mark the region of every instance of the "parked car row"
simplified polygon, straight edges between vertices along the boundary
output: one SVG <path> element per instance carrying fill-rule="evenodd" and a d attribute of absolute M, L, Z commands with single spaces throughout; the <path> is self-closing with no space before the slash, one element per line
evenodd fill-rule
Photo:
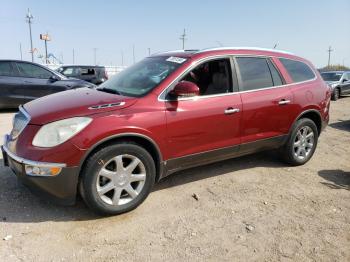
<path fill-rule="evenodd" d="M 0 108 L 16 108 L 20 105 L 24 104 L 34 99 L 55 93 L 76 88 L 86 87 L 93 88 L 95 85 L 79 79 L 71 79 L 48 68 L 35 63 L 12 60 L 0 60 Z"/>
<path fill-rule="evenodd" d="M 337 100 L 343 95 L 348 94 L 350 94 L 350 71 L 329 71 L 327 72 L 322 72 L 321 75 L 323 79 L 330 87 L 332 91 L 332 100 L 336 101 Z"/>
<path fill-rule="evenodd" d="M 151 56 L 128 68 L 94 89 L 83 88 L 66 91 L 32 101 L 22 106 L 14 118 L 13 129 L 6 139 L 2 148 L 5 164 L 26 184 L 54 200 L 64 204 L 73 204 L 79 191 L 88 206 L 98 213 L 107 214 L 118 214 L 132 210 L 142 203 L 151 191 L 154 184 L 171 173 L 184 169 L 269 149 L 278 149 L 285 161 L 291 165 L 301 165 L 310 160 L 316 149 L 318 137 L 329 122 L 330 89 L 310 62 L 292 54 L 273 50 L 238 48 L 218 48 L 199 51 L 170 52 Z M 55 74 L 51 72 L 44 77 L 48 82 Z"/>

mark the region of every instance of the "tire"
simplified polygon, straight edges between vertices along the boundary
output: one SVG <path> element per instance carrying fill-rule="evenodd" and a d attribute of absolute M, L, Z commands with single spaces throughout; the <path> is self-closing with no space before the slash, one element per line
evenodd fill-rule
<path fill-rule="evenodd" d="M 155 164 L 150 154 L 143 148 L 136 144 L 127 142 L 106 146 L 89 157 L 82 171 L 79 188 L 82 197 L 85 203 L 95 212 L 102 215 L 115 215 L 131 211 L 141 204 L 146 198 L 152 189 L 155 182 L 156 172 Z"/>
<path fill-rule="evenodd" d="M 340 89 L 339 88 L 335 88 L 332 94 L 331 98 L 333 101 L 337 101 L 340 97 Z"/>
<path fill-rule="evenodd" d="M 293 126 L 292 130 L 286 143 L 282 149 L 282 155 L 285 161 L 289 164 L 295 166 L 302 165 L 309 161 L 313 155 L 317 146 L 318 138 L 318 131 L 316 126 L 314 122 L 310 119 L 306 118 L 302 118 L 297 121 Z"/>

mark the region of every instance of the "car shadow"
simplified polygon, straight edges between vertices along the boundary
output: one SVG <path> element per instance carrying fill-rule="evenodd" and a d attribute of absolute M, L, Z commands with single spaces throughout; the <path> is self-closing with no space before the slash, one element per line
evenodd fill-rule
<path fill-rule="evenodd" d="M 350 120 L 340 120 L 340 121 L 333 123 L 329 124 L 330 127 L 344 131 L 349 131 L 350 133 Z"/>
<path fill-rule="evenodd" d="M 273 151 L 268 151 L 255 154 L 227 160 L 193 168 L 178 172 L 171 175 L 162 179 L 159 183 L 154 186 L 154 191 L 161 190 L 172 187 L 181 186 L 181 185 L 205 179 L 222 175 L 240 170 L 248 169 L 256 167 L 263 167 L 276 168 L 287 167 L 287 165 L 281 161 L 279 156 L 277 152 Z"/>
<path fill-rule="evenodd" d="M 1 158 L 0 160 L 0 175 L 2 179 L 0 181 L 0 222 L 21 223 L 35 223 L 47 221 L 80 221 L 95 220 L 103 218 L 95 214 L 87 208 L 79 196 L 75 206 L 59 206 L 44 200 L 32 194 L 30 190 L 19 182 L 15 176 L 8 168 L 3 166 Z M 285 167 L 287 166 L 277 159 L 278 155 L 273 152 L 266 152 L 224 161 L 178 172 L 163 179 L 155 185 L 153 192 L 164 189 L 178 186 L 196 181 L 218 176 L 239 170 L 257 167 L 268 167 L 276 168 Z M 121 219 L 131 213 L 119 216 Z"/>
<path fill-rule="evenodd" d="M 350 172 L 346 172 L 342 170 L 338 169 L 336 170 L 322 170 L 318 172 L 319 176 L 328 181 L 330 182 L 322 182 L 320 183 L 332 189 L 341 189 L 350 190 Z"/>

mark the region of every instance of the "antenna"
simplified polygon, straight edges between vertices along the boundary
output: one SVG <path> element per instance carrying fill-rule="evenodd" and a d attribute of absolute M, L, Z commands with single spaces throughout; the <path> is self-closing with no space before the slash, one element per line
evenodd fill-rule
<path fill-rule="evenodd" d="M 185 41 L 187 40 L 186 35 L 187 37 L 186 32 L 184 28 L 183 34 L 180 36 L 180 40 L 182 40 L 182 49 L 185 50 Z"/>

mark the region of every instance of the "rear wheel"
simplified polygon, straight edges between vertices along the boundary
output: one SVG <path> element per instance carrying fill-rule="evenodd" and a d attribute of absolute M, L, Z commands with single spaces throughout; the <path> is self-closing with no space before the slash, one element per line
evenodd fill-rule
<path fill-rule="evenodd" d="M 286 144 L 282 149 L 284 158 L 286 162 L 292 165 L 302 165 L 309 161 L 313 155 L 315 150 L 317 146 L 318 138 L 318 131 L 316 126 L 314 122 L 308 118 L 304 118 L 297 121 L 294 125 L 291 133 Z"/>
<path fill-rule="evenodd" d="M 150 192 L 155 182 L 155 165 L 152 157 L 145 149 L 135 144 L 127 143 L 123 143 L 105 147 L 93 155 L 88 159 L 82 174 L 80 185 L 81 194 L 87 205 L 97 213 L 111 215 L 119 214 L 130 211 L 135 208 L 143 202 Z"/>
<path fill-rule="evenodd" d="M 335 88 L 332 95 L 331 99 L 334 101 L 338 100 L 340 96 L 340 89 L 339 88 Z"/>

